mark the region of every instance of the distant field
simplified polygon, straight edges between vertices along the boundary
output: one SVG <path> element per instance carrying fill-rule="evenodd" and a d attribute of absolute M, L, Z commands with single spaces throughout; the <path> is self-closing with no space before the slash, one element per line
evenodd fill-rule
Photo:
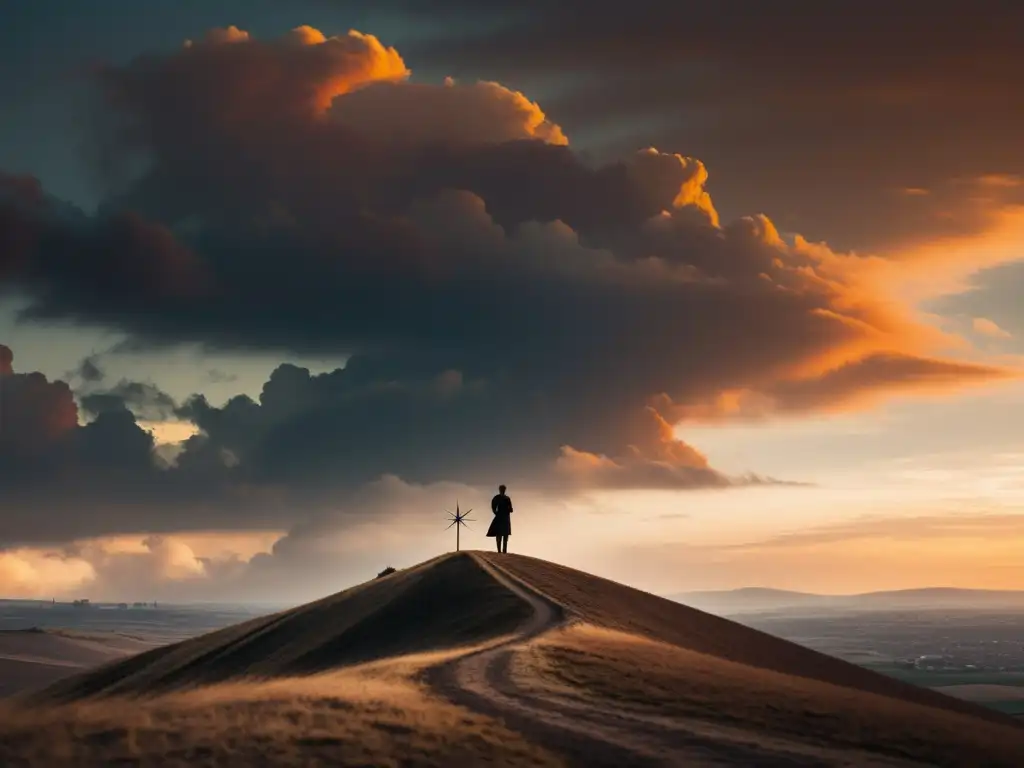
<path fill-rule="evenodd" d="M 985 671 L 972 672 L 956 671 L 947 672 L 900 668 L 892 664 L 879 663 L 863 665 L 873 670 L 919 686 L 933 688 L 949 686 L 982 685 L 1015 686 L 1024 686 L 1024 673 Z"/>
<path fill-rule="evenodd" d="M 1010 715 L 1019 716 L 1024 716 L 1024 700 L 1006 700 L 1002 701 L 982 701 L 976 702 L 985 706 Z"/>
<path fill-rule="evenodd" d="M 967 684 L 963 685 L 942 686 L 935 688 L 943 693 L 967 700 L 979 702 L 1024 701 L 1024 686 L 1011 685 Z"/>
<path fill-rule="evenodd" d="M 76 608 L 66 604 L 32 601 L 0 600 L 0 698 L 53 683 L 59 679 L 125 656 L 220 629 L 269 611 L 268 607 L 191 605 L 119 609 L 115 606 L 99 605 L 89 608 Z"/>
<path fill-rule="evenodd" d="M 232 625 L 272 611 L 270 607 L 241 605 L 235 606 L 177 605 L 119 610 L 114 606 L 96 606 L 89 608 L 76 608 L 67 604 L 0 600 L 0 630 L 55 629 L 104 635 L 113 633 L 152 642 L 167 643 L 174 642 Z"/>
<path fill-rule="evenodd" d="M 945 694 L 1014 716 L 1024 716 L 1024 673 L 983 671 L 975 672 L 946 672 L 899 668 L 891 664 L 869 664 L 872 670 L 924 687 L 928 687 Z"/>
<path fill-rule="evenodd" d="M 977 703 L 1007 714 L 1018 716 L 1024 715 L 1024 685 L 974 684 L 939 686 L 936 690 L 952 696 Z"/>

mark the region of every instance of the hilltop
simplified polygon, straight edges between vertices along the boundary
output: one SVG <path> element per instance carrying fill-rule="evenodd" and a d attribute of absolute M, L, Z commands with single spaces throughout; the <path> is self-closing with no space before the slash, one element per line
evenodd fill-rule
<path fill-rule="evenodd" d="M 530 614 L 529 607 L 480 569 L 470 556 L 445 556 L 299 607 L 261 617 L 171 645 L 164 646 L 82 676 L 62 680 L 36 696 L 46 701 L 71 701 L 97 695 L 165 693 L 174 690 L 254 677 L 264 679 L 312 674 L 380 659 L 462 646 L 515 630 Z"/>
<path fill-rule="evenodd" d="M 142 654 L 54 684 L 0 718 L 0 764 L 97 765 L 126 759 L 140 765 L 270 764 L 501 765 L 1019 765 L 1024 754 L 1024 730 L 1010 717 L 925 689 L 914 687 L 678 603 L 548 562 L 516 555 L 461 553 L 441 557 L 310 604 Z"/>

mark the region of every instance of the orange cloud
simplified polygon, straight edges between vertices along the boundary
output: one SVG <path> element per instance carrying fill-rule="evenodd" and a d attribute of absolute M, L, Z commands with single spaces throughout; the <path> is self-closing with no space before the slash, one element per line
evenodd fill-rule
<path fill-rule="evenodd" d="M 1020 371 L 992 366 L 891 353 L 869 355 L 846 363 L 812 378 L 781 381 L 764 391 L 779 410 L 842 409 L 869 404 L 888 394 L 924 394 L 942 392 L 990 381 L 1020 377 Z"/>
<path fill-rule="evenodd" d="M 554 463 L 555 477 L 569 488 L 619 490 L 642 488 L 687 489 L 691 488 L 722 487 L 730 485 L 730 480 L 709 467 L 649 458 L 638 454 L 628 454 L 614 459 L 607 456 L 578 450 L 569 446 L 562 446 L 560 454 Z"/>
<path fill-rule="evenodd" d="M 894 395 L 935 396 L 977 385 L 1020 378 L 1021 370 L 990 365 L 967 363 L 895 353 L 878 353 L 846 361 L 833 368 L 819 371 L 810 376 L 778 379 L 755 389 L 736 389 L 723 391 L 708 399 L 678 405 L 670 412 L 681 421 L 713 421 L 726 418 L 755 420 L 781 414 L 811 411 L 840 412 L 868 407 Z"/>
<path fill-rule="evenodd" d="M 492 143 L 535 138 L 554 145 L 567 145 L 568 140 L 558 125 L 551 122 L 537 104 L 519 93 L 494 82 L 480 82 L 470 85 L 460 85 L 449 79 L 443 86 L 408 83 L 378 83 L 336 101 L 331 111 L 333 120 L 384 141 L 408 144 L 452 143 L 462 145 Z"/>
<path fill-rule="evenodd" d="M 33 599 L 50 598 L 58 594 L 67 594 L 94 580 L 96 575 L 95 569 L 87 560 L 75 557 L 63 557 L 55 553 L 32 549 L 14 549 L 0 552 L 0 584 L 5 598 L 20 598 Z"/>
<path fill-rule="evenodd" d="M 655 190 L 657 195 L 671 198 L 673 209 L 689 209 L 702 215 L 711 226 L 718 227 L 720 222 L 718 213 L 705 186 L 708 179 L 708 172 L 701 160 L 676 154 L 662 153 L 652 146 L 636 153 L 631 159 L 629 170 L 642 187 Z"/>
<path fill-rule="evenodd" d="M 706 457 L 692 446 L 675 437 L 672 426 L 653 405 L 643 408 L 642 415 L 630 430 L 633 441 L 613 457 L 581 450 L 564 444 L 554 464 L 554 473 L 557 480 L 572 488 L 619 490 L 660 488 L 667 489 L 718 488 L 734 485 L 772 483 L 777 482 L 752 475 L 736 478 L 729 478 L 711 467 Z M 665 407 L 670 405 L 664 398 L 656 399 L 658 406 Z"/>
<path fill-rule="evenodd" d="M 1012 337 L 1010 333 L 1006 331 L 990 319 L 982 317 L 976 317 L 972 319 L 972 329 L 978 334 L 997 339 L 1008 339 Z"/>
<path fill-rule="evenodd" d="M 23 547 L 0 552 L 0 586 L 5 597 L 29 598 L 80 597 L 82 591 L 101 599 L 151 599 L 155 593 L 187 582 L 198 586 L 229 574 L 223 570 L 242 566 L 257 555 L 271 551 L 273 544 L 283 536 L 283 532 L 256 532 L 238 531 L 226 533 L 210 531 L 167 536 L 127 535 L 96 538 L 72 542 L 60 549 Z"/>
<path fill-rule="evenodd" d="M 926 232 L 919 235 L 915 241 L 891 247 L 875 257 L 861 257 L 861 279 L 880 295 L 913 307 L 926 300 L 971 289 L 969 278 L 981 270 L 1022 260 L 1020 244 L 1024 239 L 1024 204 L 1014 199 L 1004 199 L 1005 187 L 996 187 L 996 195 L 980 194 L 967 195 L 951 202 L 951 208 L 974 222 L 969 233 L 949 236 L 932 236 Z M 971 189 L 980 189 L 978 182 Z"/>
<path fill-rule="evenodd" d="M 276 120 L 318 116 L 327 112 L 336 97 L 374 82 L 402 80 L 411 74 L 396 49 L 384 46 L 377 37 L 352 30 L 346 34 L 328 37 L 312 27 L 302 26 L 275 40 L 263 41 L 251 37 L 248 32 L 233 26 L 209 31 L 201 42 L 185 41 L 183 55 L 172 57 L 145 57 L 137 62 L 138 70 L 107 69 L 103 74 L 107 90 L 117 103 L 137 103 L 147 101 L 146 89 L 153 89 L 149 100 L 166 97 L 168 88 L 190 102 L 178 105 L 191 110 L 193 119 L 236 129 Z"/>
<path fill-rule="evenodd" d="M 1001 225 L 983 238 L 975 234 L 947 251 L 932 243 L 922 253 L 897 259 L 836 253 L 822 243 L 812 243 L 797 235 L 787 243 L 764 216 L 747 221 L 745 233 L 772 253 L 760 277 L 781 291 L 818 298 L 819 304 L 808 311 L 827 332 L 827 342 L 805 355 L 762 370 L 740 387 L 724 388 L 712 394 L 664 411 L 679 419 L 762 418 L 775 413 L 809 410 L 843 410 L 870 406 L 889 394 L 938 394 L 984 383 L 1020 377 L 1023 371 L 999 361 L 948 359 L 942 355 L 955 350 L 960 357 L 973 351 L 968 341 L 924 320 L 915 309 L 918 301 L 958 287 L 966 276 L 980 268 L 1020 258 L 1014 236 L 1024 221 L 1009 209 L 997 218 Z M 974 332 L 1005 339 L 1005 331 L 983 317 L 974 320 Z"/>

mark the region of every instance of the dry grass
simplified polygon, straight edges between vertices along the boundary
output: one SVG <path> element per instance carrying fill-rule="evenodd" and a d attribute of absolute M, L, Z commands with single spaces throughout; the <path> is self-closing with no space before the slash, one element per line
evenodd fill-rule
<path fill-rule="evenodd" d="M 781 736 L 817 746 L 872 752 L 938 766 L 1019 766 L 1024 764 L 1024 728 L 990 722 L 967 715 L 753 667 L 617 631 L 582 625 L 543 637 L 533 648 L 534 669 L 555 683 L 563 695 L 575 691 L 632 711 L 727 724 L 766 735 Z"/>
<path fill-rule="evenodd" d="M 586 623 L 655 640 L 719 659 L 800 677 L 961 713 L 1003 724 L 1013 724 L 1012 719 L 1000 713 L 888 677 L 736 623 L 621 584 L 535 558 L 511 555 L 496 556 L 488 553 L 486 558 L 538 590 Z"/>
<path fill-rule="evenodd" d="M 435 653 L 304 677 L 257 682 L 233 682 L 146 699 L 108 698 L 31 710 L 0 711 L 0 765 L 12 768 L 23 766 L 191 766 L 464 766 L 495 764 L 514 766 L 561 766 L 556 757 L 528 744 L 495 721 L 429 698 L 426 691 L 411 679 L 426 664 L 440 659 Z"/>

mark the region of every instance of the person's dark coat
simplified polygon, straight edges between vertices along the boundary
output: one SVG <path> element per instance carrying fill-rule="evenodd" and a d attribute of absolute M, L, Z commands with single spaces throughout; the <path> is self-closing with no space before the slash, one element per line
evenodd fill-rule
<path fill-rule="evenodd" d="M 511 535 L 511 524 L 510 517 L 513 511 L 512 503 L 510 499 L 507 495 L 500 493 L 492 498 L 491 506 L 494 517 L 489 527 L 486 535 L 489 537 L 506 536 Z"/>

